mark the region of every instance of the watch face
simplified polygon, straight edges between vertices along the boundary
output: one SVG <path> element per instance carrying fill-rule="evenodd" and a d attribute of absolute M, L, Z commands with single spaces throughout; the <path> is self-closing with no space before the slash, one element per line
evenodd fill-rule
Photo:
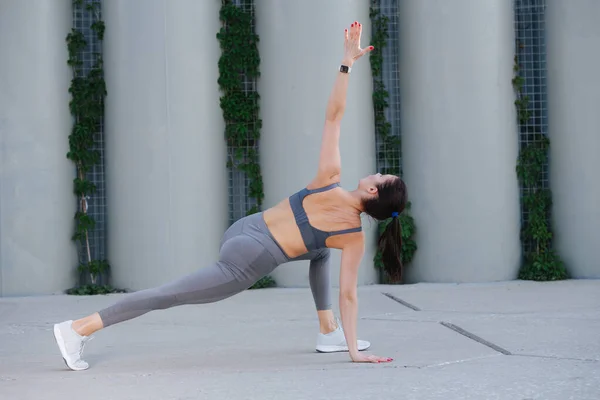
<path fill-rule="evenodd" d="M 340 71 L 346 73 L 348 72 L 348 67 L 343 65 L 340 67 Z"/>

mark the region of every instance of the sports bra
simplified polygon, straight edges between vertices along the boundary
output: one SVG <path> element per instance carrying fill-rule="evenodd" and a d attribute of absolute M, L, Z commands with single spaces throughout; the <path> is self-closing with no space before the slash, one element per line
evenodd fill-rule
<path fill-rule="evenodd" d="M 306 247 L 309 251 L 324 248 L 326 248 L 326 239 L 330 236 L 362 231 L 362 227 L 351 228 L 330 232 L 323 231 L 310 225 L 306 212 L 303 206 L 303 201 L 306 196 L 314 193 L 318 193 L 330 190 L 339 186 L 339 183 L 335 183 L 327 186 L 315 189 L 309 189 L 305 188 L 290 196 L 289 201 L 298 227 Z"/>

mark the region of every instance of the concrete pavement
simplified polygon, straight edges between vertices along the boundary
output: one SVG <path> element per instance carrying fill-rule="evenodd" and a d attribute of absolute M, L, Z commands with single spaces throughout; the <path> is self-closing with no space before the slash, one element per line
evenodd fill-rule
<path fill-rule="evenodd" d="M 600 400 L 600 280 L 540 283 L 518 281 L 488 284 L 421 284 L 397 286 L 366 286 L 359 289 L 359 337 L 373 342 L 369 353 L 395 358 L 391 364 L 352 364 L 346 353 L 320 354 L 314 351 L 317 327 L 310 289 L 266 289 L 246 292 L 221 302 L 208 305 L 187 306 L 151 313 L 100 332 L 86 346 L 84 357 L 92 366 L 88 371 L 67 371 L 52 336 L 52 323 L 59 321 L 78 318 L 110 304 L 121 295 L 80 297 L 64 295 L 0 299 L 0 400 L 109 399 L 127 400 L 248 399 L 316 399 L 523 400 Z"/>

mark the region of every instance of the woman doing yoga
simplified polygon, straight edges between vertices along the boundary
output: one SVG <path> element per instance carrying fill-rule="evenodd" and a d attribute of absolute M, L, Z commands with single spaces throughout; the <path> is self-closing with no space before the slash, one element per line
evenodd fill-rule
<path fill-rule="evenodd" d="M 369 347 L 370 343 L 357 339 L 357 272 L 364 253 L 365 237 L 361 227 L 361 213 L 379 220 L 393 219 L 378 241 L 386 268 L 400 268 L 401 228 L 397 216 L 405 207 L 407 195 L 404 182 L 398 176 L 375 174 L 361 179 L 356 190 L 346 191 L 339 186 L 341 170 L 339 142 L 341 120 L 345 110 L 346 94 L 352 65 L 360 58 L 372 50 L 372 46 L 363 49 L 359 46 L 363 26 L 355 21 L 345 32 L 344 55 L 327 105 L 317 175 L 308 186 L 266 211 L 245 217 L 237 221 L 226 231 L 222 240 L 218 261 L 189 275 L 155 288 L 130 293 L 114 304 L 82 319 L 65 321 L 54 326 L 54 335 L 65 363 L 73 370 L 85 370 L 90 365 L 81 358 L 84 345 L 96 331 L 150 312 L 188 304 L 199 304 L 215 302 L 242 292 L 283 263 L 298 260 L 310 260 L 309 281 L 320 324 L 316 350 L 320 352 L 348 351 L 352 362 L 390 362 L 390 358 L 360 353 Z M 330 247 L 341 250 L 340 288 L 339 305 L 343 330 L 334 318 L 330 298 L 329 257 Z"/>

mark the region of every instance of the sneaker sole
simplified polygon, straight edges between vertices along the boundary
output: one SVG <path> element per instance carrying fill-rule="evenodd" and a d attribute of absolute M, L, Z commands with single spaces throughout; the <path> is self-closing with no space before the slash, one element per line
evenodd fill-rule
<path fill-rule="evenodd" d="M 53 333 L 62 357 L 67 367 L 72 370 L 75 371 L 85 370 L 87 368 L 75 368 L 69 365 L 66 358 L 66 350 L 64 347 L 64 341 L 60 332 L 58 325 L 54 325 Z"/>
<path fill-rule="evenodd" d="M 328 353 L 343 352 L 347 352 L 349 351 L 347 346 L 342 346 L 330 345 L 328 346 L 318 346 L 316 347 L 316 351 L 320 353 Z M 363 348 L 360 348 L 357 350 L 362 351 L 367 350 L 370 346 L 370 345 Z"/>

